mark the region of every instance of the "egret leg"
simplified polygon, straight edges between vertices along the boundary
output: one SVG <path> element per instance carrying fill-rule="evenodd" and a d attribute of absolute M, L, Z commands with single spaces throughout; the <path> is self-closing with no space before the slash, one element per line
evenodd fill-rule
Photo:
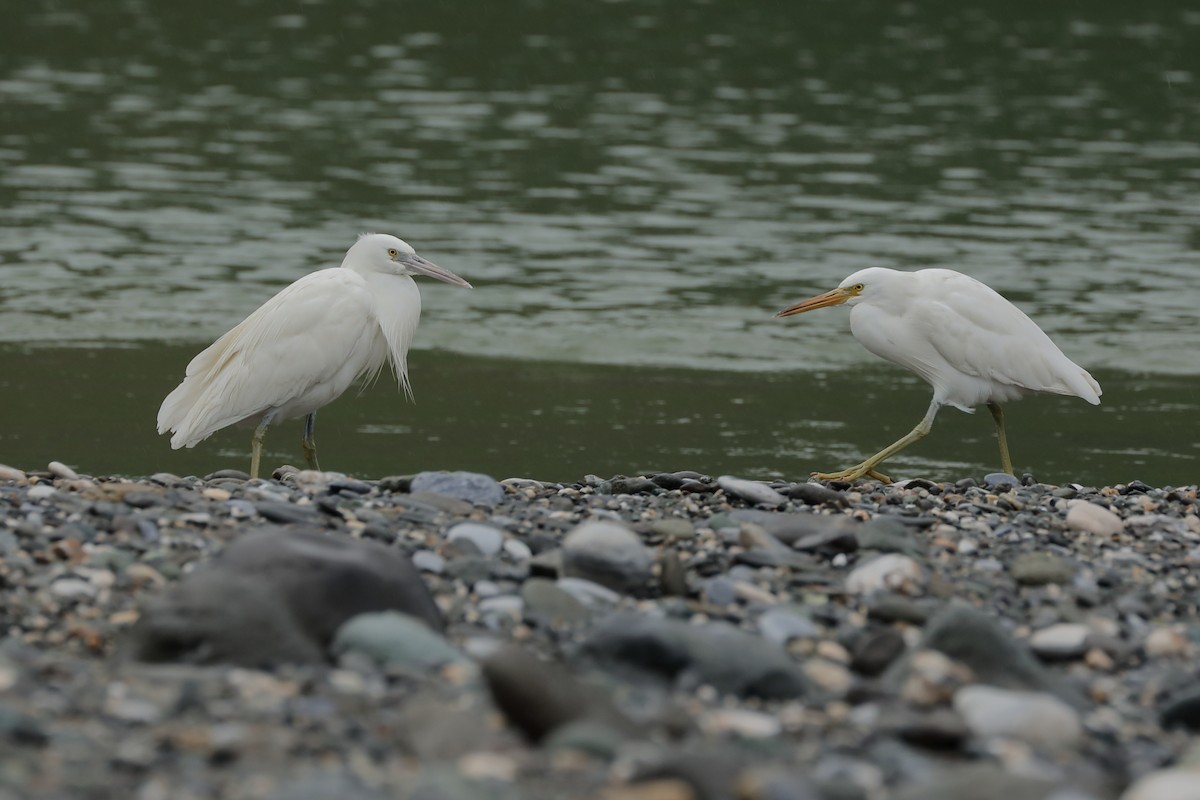
<path fill-rule="evenodd" d="M 259 471 L 264 437 L 267 429 L 275 417 L 275 413 L 270 413 L 265 415 L 260 423 L 256 428 L 252 438 L 252 456 L 250 474 L 251 479 L 257 479 L 259 476 Z"/>
<path fill-rule="evenodd" d="M 835 473 L 812 473 L 813 477 L 824 480 L 839 480 L 852 481 L 865 476 L 887 483 L 891 482 L 891 478 L 875 469 L 881 463 L 922 438 L 929 433 L 940 405 L 935 400 L 930 406 L 925 416 L 912 431 L 886 448 L 857 465 Z"/>
<path fill-rule="evenodd" d="M 999 445 L 1002 469 L 1006 474 L 1015 475 L 1012 464 L 1008 447 L 1005 428 L 1003 411 L 1000 405 L 990 401 L 987 405 L 992 415 L 997 427 L 997 433 Z"/>
<path fill-rule="evenodd" d="M 315 411 L 307 415 L 305 425 L 305 432 L 302 447 L 306 462 L 310 469 L 316 470 L 320 469 L 317 459 L 316 452 L 316 447 L 314 439 L 315 419 Z"/>

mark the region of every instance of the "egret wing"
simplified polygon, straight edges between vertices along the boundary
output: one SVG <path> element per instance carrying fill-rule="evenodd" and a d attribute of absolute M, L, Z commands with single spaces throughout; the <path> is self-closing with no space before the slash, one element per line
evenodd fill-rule
<path fill-rule="evenodd" d="M 950 272 L 951 277 L 943 279 L 939 291 L 925 293 L 912 310 L 916 324 L 922 325 L 927 339 L 949 366 L 962 373 L 1023 391 L 1076 395 L 1092 403 L 1099 403 L 1100 388 L 1087 372 L 1067 358 L 1048 336 L 1022 311 L 989 287 L 968 276 Z"/>
<path fill-rule="evenodd" d="M 166 398 L 159 413 L 159 431 L 174 430 L 172 446 L 192 446 L 221 428 L 287 405 L 320 386 L 345 383 L 336 389 L 338 395 L 364 368 L 381 366 L 368 364 L 365 355 L 380 332 L 371 315 L 370 295 L 361 276 L 352 271 L 334 268 L 311 273 L 282 290 L 189 363 L 184 382 Z"/>

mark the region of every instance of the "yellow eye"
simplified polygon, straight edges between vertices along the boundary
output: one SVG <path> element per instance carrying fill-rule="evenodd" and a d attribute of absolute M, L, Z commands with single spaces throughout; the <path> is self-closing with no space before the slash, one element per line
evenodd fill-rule
<path fill-rule="evenodd" d="M 863 283 L 858 283 L 853 286 L 852 289 L 854 292 L 859 293 L 863 291 L 865 287 Z"/>
<path fill-rule="evenodd" d="M 394 258 L 398 255 L 398 251 L 392 247 L 387 250 L 389 257 Z"/>

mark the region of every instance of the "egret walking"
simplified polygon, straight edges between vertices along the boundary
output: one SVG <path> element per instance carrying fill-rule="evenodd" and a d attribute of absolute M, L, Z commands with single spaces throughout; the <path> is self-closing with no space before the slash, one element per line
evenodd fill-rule
<path fill-rule="evenodd" d="M 187 366 L 185 380 L 163 401 L 157 417 L 158 433 L 173 432 L 171 448 L 192 447 L 220 429 L 236 423 L 256 425 L 252 440 L 251 478 L 258 477 L 264 435 L 270 423 L 306 415 L 303 451 L 308 466 L 318 469 L 314 432 L 316 411 L 336 399 L 359 377 L 374 378 L 389 359 L 398 383 L 411 398 L 406 356 L 420 317 L 420 293 L 411 276 L 422 275 L 470 289 L 469 282 L 419 256 L 408 243 L 387 234 L 364 234 L 349 248 L 340 266 L 312 272 L 286 287 L 197 356 Z"/>
<path fill-rule="evenodd" d="M 813 473 L 819 479 L 853 480 L 866 476 L 890 483 L 890 479 L 876 469 L 878 465 L 928 434 L 940 406 L 950 405 L 970 414 L 978 404 L 986 404 L 995 420 L 1003 471 L 1012 474 L 1001 403 L 1032 393 L 1049 393 L 1079 397 L 1094 405 L 1100 404 L 1101 388 L 1089 373 L 1071 361 L 1028 316 L 979 280 L 948 269 L 930 269 L 906 272 L 883 268 L 867 268 L 848 276 L 837 288 L 784 309 L 776 314 L 777 318 L 842 304 L 851 306 L 850 323 L 852 335 L 869 351 L 915 373 L 931 384 L 934 394 L 926 415 L 909 434 L 857 465 L 835 473 Z"/>

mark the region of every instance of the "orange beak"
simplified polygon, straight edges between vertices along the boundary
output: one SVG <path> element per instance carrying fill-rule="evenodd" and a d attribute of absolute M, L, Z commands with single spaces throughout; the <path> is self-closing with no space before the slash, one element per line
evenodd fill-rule
<path fill-rule="evenodd" d="M 784 317 L 806 312 L 811 310 L 843 304 L 858 293 L 848 288 L 837 288 L 830 291 L 792 305 L 776 313 L 776 317 Z"/>

